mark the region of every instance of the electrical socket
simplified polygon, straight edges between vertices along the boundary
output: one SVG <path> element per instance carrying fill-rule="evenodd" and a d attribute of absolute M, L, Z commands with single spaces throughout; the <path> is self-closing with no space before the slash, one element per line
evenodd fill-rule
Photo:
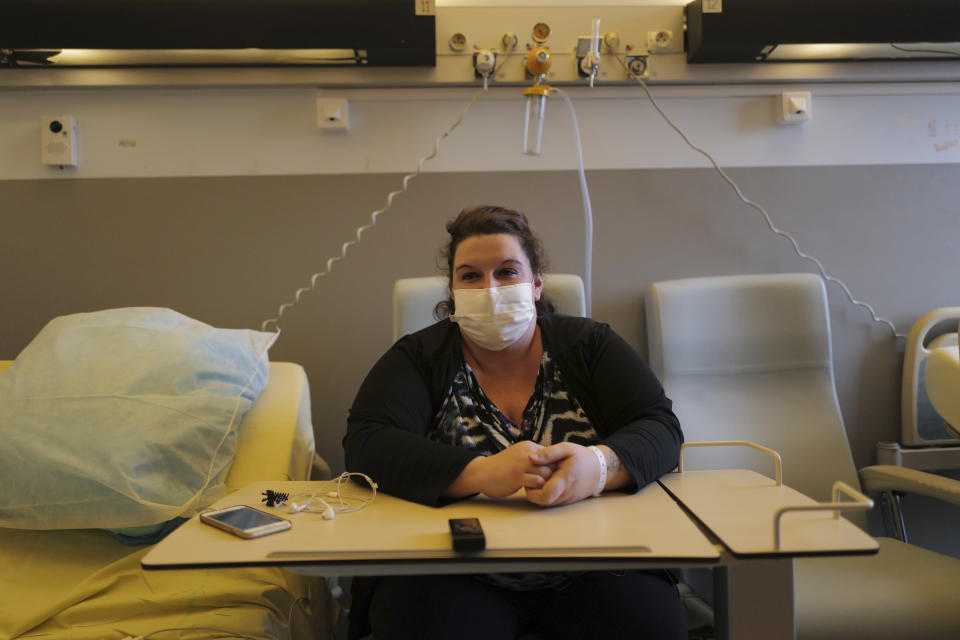
<path fill-rule="evenodd" d="M 649 31 L 647 34 L 647 48 L 650 53 L 671 53 L 674 38 L 672 30 L 660 30 L 658 31 Z"/>

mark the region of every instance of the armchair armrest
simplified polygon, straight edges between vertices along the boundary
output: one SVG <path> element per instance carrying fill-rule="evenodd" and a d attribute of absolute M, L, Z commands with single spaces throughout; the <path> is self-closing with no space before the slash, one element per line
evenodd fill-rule
<path fill-rule="evenodd" d="M 960 506 L 960 480 L 953 479 L 914 469 L 892 465 L 875 465 L 860 469 L 859 476 L 863 490 L 868 493 L 877 493 L 891 491 L 917 494 L 935 498 Z"/>

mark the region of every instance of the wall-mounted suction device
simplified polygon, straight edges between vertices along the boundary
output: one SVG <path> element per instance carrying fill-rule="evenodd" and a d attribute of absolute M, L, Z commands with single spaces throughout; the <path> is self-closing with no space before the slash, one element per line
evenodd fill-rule
<path fill-rule="evenodd" d="M 600 64 L 600 53 L 599 18 L 593 21 L 592 35 L 588 37 L 580 37 L 578 40 L 576 57 L 578 68 L 578 76 L 589 78 L 589 85 L 592 89 Z"/>
<path fill-rule="evenodd" d="M 530 155 L 540 155 L 546 101 L 550 94 L 550 87 L 543 82 L 547 72 L 552 64 L 552 57 L 549 49 L 543 46 L 531 48 L 526 61 L 526 70 L 534 79 L 534 84 L 524 89 L 525 104 L 523 140 L 523 153 Z M 535 128 L 535 133 L 531 135 L 531 127 Z"/>

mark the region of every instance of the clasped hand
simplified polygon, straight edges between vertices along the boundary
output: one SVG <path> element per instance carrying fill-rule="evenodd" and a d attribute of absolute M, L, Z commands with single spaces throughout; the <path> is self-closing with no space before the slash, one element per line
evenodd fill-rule
<path fill-rule="evenodd" d="M 531 441 L 522 441 L 484 460 L 486 481 L 483 493 L 493 498 L 501 498 L 512 494 L 521 488 L 526 488 L 526 498 L 535 505 L 548 506 L 572 503 L 593 495 L 600 478 L 600 469 L 596 456 L 586 447 L 574 443 L 566 442 L 545 447 Z"/>

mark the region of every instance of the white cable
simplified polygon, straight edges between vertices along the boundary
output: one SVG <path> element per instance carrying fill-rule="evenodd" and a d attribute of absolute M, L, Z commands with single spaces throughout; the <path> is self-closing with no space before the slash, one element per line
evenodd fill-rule
<path fill-rule="evenodd" d="M 158 630 L 154 631 L 142 636 L 137 636 L 134 640 L 148 640 L 154 635 L 172 631 L 201 631 L 219 633 L 227 637 L 241 638 L 245 640 L 261 640 L 263 639 L 241 634 L 227 630 L 213 627 L 177 627 Z"/>
<path fill-rule="evenodd" d="M 340 255 L 329 258 L 326 262 L 326 270 L 311 275 L 309 286 L 298 289 L 295 293 L 293 300 L 280 306 L 276 317 L 265 320 L 260 327 L 265 332 L 272 323 L 276 328 L 276 334 L 280 333 L 279 323 L 286 311 L 298 305 L 303 294 L 313 291 L 316 287 L 319 278 L 327 276 L 332 269 L 334 263 L 345 258 L 349 247 L 358 243 L 361 239 L 363 232 L 374 227 L 378 216 L 388 210 L 392 204 L 395 197 L 406 192 L 410 180 L 420 176 L 424 162 L 431 160 L 437 155 L 441 141 L 446 138 L 459 126 L 468 110 L 486 90 L 482 88 L 467 104 L 460 113 L 458 117 L 435 141 L 433 151 L 418 162 L 416 172 L 403 177 L 401 189 L 388 193 L 386 205 L 381 209 L 372 212 L 370 224 L 359 227 L 356 231 L 356 239 L 344 242 L 341 249 Z"/>
<path fill-rule="evenodd" d="M 890 42 L 890 45 L 893 49 L 905 52 L 928 53 L 941 55 L 960 56 L 960 52 L 954 51 L 919 48 L 906 48 Z"/>
<path fill-rule="evenodd" d="M 358 511 L 366 507 L 375 500 L 378 486 L 369 476 L 358 472 L 344 472 L 333 480 L 323 481 L 319 487 L 312 493 L 304 493 L 290 496 L 288 510 L 291 514 L 303 512 L 322 514 L 325 519 L 333 519 L 335 513 L 344 514 Z M 352 477 L 360 477 L 366 482 L 373 492 L 368 496 L 352 496 L 344 494 L 344 483 Z M 337 504 L 331 505 L 323 497 L 337 500 Z M 330 489 L 335 482 L 335 492 Z"/>
<path fill-rule="evenodd" d="M 742 202 L 759 212 L 772 232 L 789 240 L 798 256 L 813 263 L 824 279 L 837 285 L 841 288 L 850 302 L 867 310 L 874 321 L 886 325 L 895 338 L 907 338 L 905 334 L 898 333 L 894 324 L 886 318 L 879 317 L 872 306 L 865 302 L 855 299 L 846 284 L 840 280 L 829 275 L 818 259 L 801 251 L 797 242 L 792 235 L 778 228 L 774 225 L 770 216 L 763 207 L 745 197 L 738 185 L 724 172 L 710 154 L 692 143 L 678 126 L 674 124 L 657 103 L 649 89 L 640 76 L 633 74 L 623 60 L 617 58 L 618 62 L 627 70 L 627 74 L 635 79 L 644 91 L 653 106 L 666 122 L 684 141 L 689 147 L 706 157 L 725 182 L 731 187 Z"/>
<path fill-rule="evenodd" d="M 592 304 L 593 218 L 590 198 L 586 180 L 580 132 L 576 113 L 571 100 L 563 90 L 552 87 L 551 91 L 558 93 L 568 106 L 572 121 L 578 161 L 578 172 L 585 222 L 585 307 L 587 317 L 591 316 L 592 310 Z"/>
<path fill-rule="evenodd" d="M 291 640 L 293 637 L 293 618 L 296 607 L 302 600 L 305 603 L 302 608 L 304 615 L 309 616 L 307 609 L 307 603 L 308 605 L 311 599 L 307 596 L 300 596 L 293 600 L 288 611 L 287 622 L 287 630 Z M 309 595 L 309 581 L 306 584 Z"/>

